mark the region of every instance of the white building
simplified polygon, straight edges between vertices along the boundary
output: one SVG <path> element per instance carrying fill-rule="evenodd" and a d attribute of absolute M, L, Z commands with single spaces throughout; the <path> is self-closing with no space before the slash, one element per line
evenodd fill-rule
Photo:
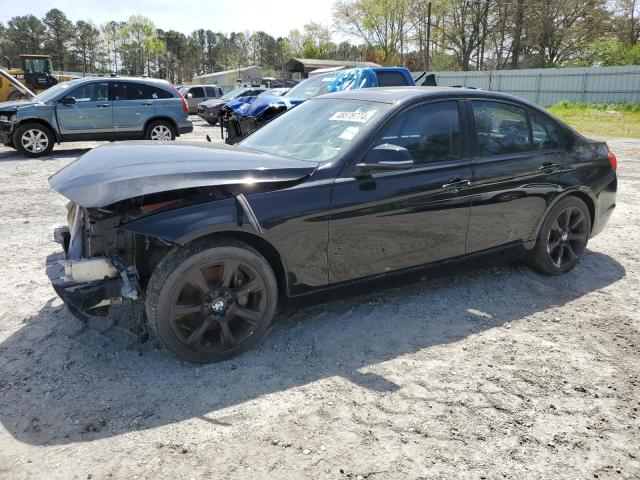
<path fill-rule="evenodd" d="M 217 85 L 221 87 L 225 93 L 238 87 L 249 86 L 254 82 L 260 82 L 262 75 L 262 68 L 258 66 L 250 66 L 233 70 L 221 71 L 194 77 L 193 82 L 194 85 Z"/>

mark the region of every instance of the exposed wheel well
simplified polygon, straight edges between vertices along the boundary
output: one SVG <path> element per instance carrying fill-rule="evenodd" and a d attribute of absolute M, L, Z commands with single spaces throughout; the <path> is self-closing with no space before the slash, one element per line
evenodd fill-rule
<path fill-rule="evenodd" d="M 591 222 L 591 226 L 593 227 L 595 220 L 595 205 L 592 198 L 587 194 L 583 192 L 573 192 L 566 196 L 573 196 L 578 198 L 583 201 L 586 205 L 589 211 Z"/>
<path fill-rule="evenodd" d="M 12 135 L 16 131 L 18 127 L 29 123 L 33 123 L 41 125 L 48 128 L 52 133 L 57 142 L 59 143 L 60 139 L 55 129 L 46 121 L 41 119 L 35 118 L 23 119 L 14 125 Z"/>
<path fill-rule="evenodd" d="M 215 233 L 208 236 L 210 238 L 219 238 L 223 237 L 232 238 L 243 242 L 250 246 L 263 256 L 272 268 L 277 280 L 279 295 L 278 295 L 280 306 L 284 306 L 286 304 L 288 288 L 287 283 L 286 271 L 280 255 L 276 249 L 267 241 L 259 236 L 243 232 L 238 232 L 229 231 L 225 232 Z"/>
<path fill-rule="evenodd" d="M 178 128 L 177 124 L 173 118 L 165 116 L 158 116 L 152 118 L 146 122 L 143 129 L 143 133 L 147 134 L 146 133 L 148 126 L 153 122 L 161 120 L 170 123 L 174 128 L 176 136 L 179 136 Z"/>

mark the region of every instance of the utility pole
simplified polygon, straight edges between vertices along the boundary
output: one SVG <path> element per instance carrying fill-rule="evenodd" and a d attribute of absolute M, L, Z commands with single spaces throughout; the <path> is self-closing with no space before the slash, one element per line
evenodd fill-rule
<path fill-rule="evenodd" d="M 430 67 L 430 54 L 431 32 L 431 24 L 432 2 L 430 1 L 428 2 L 427 19 L 427 31 L 426 48 L 426 52 L 425 71 L 429 71 Z"/>
<path fill-rule="evenodd" d="M 524 12 L 524 0 L 518 0 L 516 13 L 514 35 L 513 45 L 512 52 L 512 69 L 517 69 L 518 67 L 520 53 L 521 47 L 521 40 L 523 24 Z"/>

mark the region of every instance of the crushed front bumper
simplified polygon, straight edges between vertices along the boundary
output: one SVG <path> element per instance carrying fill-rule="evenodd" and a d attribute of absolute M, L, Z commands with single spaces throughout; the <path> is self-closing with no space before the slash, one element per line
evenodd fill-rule
<path fill-rule="evenodd" d="M 0 143 L 6 146 L 12 146 L 11 131 L 11 122 L 2 120 L 0 123 Z"/>
<path fill-rule="evenodd" d="M 242 140 L 262 126 L 254 117 L 239 117 L 235 115 L 226 115 L 223 119 L 223 125 L 226 132 L 225 142 L 228 144 L 235 144 Z"/>
<path fill-rule="evenodd" d="M 65 257 L 64 251 L 48 256 L 46 260 L 46 273 L 54 289 L 58 295 L 65 303 L 69 304 L 78 311 L 88 315 L 91 309 L 107 302 L 114 298 L 120 298 L 124 282 L 122 278 L 110 278 L 97 281 L 85 282 L 78 282 L 74 281 L 65 275 L 65 268 L 63 264 Z"/>
<path fill-rule="evenodd" d="M 70 242 L 70 235 L 68 227 L 61 227 L 54 230 L 54 241 L 61 244 L 64 250 L 48 256 L 46 260 L 46 273 L 54 289 L 60 298 L 77 313 L 83 316 L 91 315 L 91 309 L 115 303 L 120 304 L 124 301 L 134 300 L 138 298 L 139 287 L 134 269 L 123 264 L 117 260 L 108 260 L 103 257 L 83 258 L 76 260 L 69 260 L 67 253 Z"/>

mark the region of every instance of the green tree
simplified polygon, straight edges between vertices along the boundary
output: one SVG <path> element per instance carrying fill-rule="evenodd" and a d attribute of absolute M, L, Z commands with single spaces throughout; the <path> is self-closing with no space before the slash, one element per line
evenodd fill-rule
<path fill-rule="evenodd" d="M 135 15 L 130 17 L 126 23 L 120 28 L 119 33 L 121 44 L 121 52 L 120 52 L 122 63 L 128 74 L 133 75 L 144 75 L 150 64 L 150 58 L 153 54 L 151 47 L 158 35 L 155 27 L 152 21 L 144 16 Z"/>
<path fill-rule="evenodd" d="M 65 61 L 69 50 L 70 41 L 74 38 L 74 25 L 61 10 L 54 8 L 47 12 L 43 20 L 46 30 L 45 50 L 52 56 L 54 67 L 60 70 L 64 70 L 68 65 Z"/>
<path fill-rule="evenodd" d="M 83 73 L 93 72 L 101 69 L 104 54 L 102 40 L 99 29 L 93 23 L 81 20 L 75 24 L 75 36 L 72 43 L 77 60 L 77 64 Z"/>
<path fill-rule="evenodd" d="M 6 32 L 6 36 L 8 47 L 5 54 L 11 58 L 13 62 L 17 64 L 20 54 L 24 54 L 43 53 L 43 41 L 45 37 L 45 26 L 38 18 L 33 15 L 22 16 L 14 17 L 8 21 Z"/>

